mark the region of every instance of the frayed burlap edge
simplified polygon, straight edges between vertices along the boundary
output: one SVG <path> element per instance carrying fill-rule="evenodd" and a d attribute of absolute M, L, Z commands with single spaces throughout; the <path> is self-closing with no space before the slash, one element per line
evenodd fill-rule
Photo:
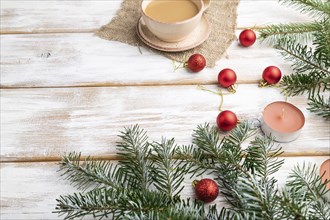
<path fill-rule="evenodd" d="M 136 33 L 136 25 L 141 15 L 140 6 L 142 0 L 124 0 L 114 18 L 107 24 L 101 27 L 96 33 L 96 35 L 106 40 L 117 41 L 135 46 L 142 46 L 147 48 L 170 59 L 182 62 L 183 57 L 188 57 L 192 54 L 197 53 L 203 54 L 207 61 L 207 67 L 215 67 L 216 61 L 220 59 L 231 43 L 235 39 L 235 35 L 237 12 L 237 7 L 240 0 L 211 0 L 211 4 L 206 13 L 212 29 L 209 38 L 202 44 L 192 49 L 181 52 L 165 52 L 156 50 L 145 45 L 139 38 Z"/>

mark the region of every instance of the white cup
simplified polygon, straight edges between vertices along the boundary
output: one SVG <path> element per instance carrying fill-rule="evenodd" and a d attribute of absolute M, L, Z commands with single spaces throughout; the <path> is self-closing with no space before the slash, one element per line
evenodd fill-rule
<path fill-rule="evenodd" d="M 158 21 L 151 17 L 146 14 L 145 11 L 147 7 L 151 2 L 156 0 L 143 0 L 141 5 L 142 13 L 142 21 L 155 36 L 164 41 L 169 42 L 178 42 L 183 40 L 198 26 L 201 21 L 202 16 L 204 12 L 208 7 L 210 3 L 210 0 L 190 0 L 196 5 L 198 9 L 198 13 L 194 16 L 188 19 L 182 21 L 176 22 L 164 22 Z"/>

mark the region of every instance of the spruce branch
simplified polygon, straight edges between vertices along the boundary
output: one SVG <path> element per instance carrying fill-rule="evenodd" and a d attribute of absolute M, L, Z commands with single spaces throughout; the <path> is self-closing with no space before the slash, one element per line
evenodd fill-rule
<path fill-rule="evenodd" d="M 161 211 L 171 203 L 170 199 L 165 194 L 147 191 L 142 192 L 138 190 L 129 192 L 121 190 L 98 188 L 84 194 L 80 193 L 71 195 L 62 196 L 57 200 L 58 204 L 55 212 L 61 214 L 66 214 L 65 219 L 72 219 L 84 216 L 91 215 L 95 218 L 101 219 L 111 217 L 114 219 L 118 219 L 121 217 L 135 215 L 138 213 L 145 213 L 155 211 Z"/>
<path fill-rule="evenodd" d="M 302 94 L 306 92 L 312 97 L 322 92 L 330 89 L 330 70 L 320 57 L 321 53 L 316 54 L 313 50 L 306 45 L 304 45 L 290 41 L 281 41 L 274 47 L 280 50 L 283 57 L 288 61 L 292 62 L 292 68 L 296 72 L 290 75 L 283 76 L 282 80 L 280 84 L 283 90 L 283 93 L 290 96 L 294 96 Z"/>
<path fill-rule="evenodd" d="M 151 158 L 154 162 L 155 168 L 152 170 L 153 174 L 153 184 L 156 188 L 159 191 L 167 194 L 169 198 L 176 196 L 181 192 L 183 188 L 182 184 L 184 177 L 187 172 L 187 164 L 179 163 L 175 156 L 175 150 L 177 147 L 173 138 L 169 140 L 163 138 L 160 144 L 155 142 L 150 145 L 152 145 L 153 153 Z"/>
<path fill-rule="evenodd" d="M 205 220 L 206 218 L 206 211 L 203 203 L 196 201 L 191 202 L 188 198 L 187 200 L 181 200 L 181 202 L 176 202 L 173 206 L 165 207 L 161 210 L 157 210 L 145 213 L 144 215 L 136 214 L 136 215 L 129 218 L 130 219 L 145 220 L 150 219 L 161 220 L 165 219 L 186 220 L 191 220 L 192 218 L 198 220 Z M 208 218 L 206 219 L 210 219 L 212 218 Z"/>
<path fill-rule="evenodd" d="M 330 65 L 330 19 L 330 15 L 329 18 L 326 18 L 320 21 L 321 22 L 316 22 L 318 31 L 314 33 L 313 34 L 314 38 L 313 45 L 315 48 L 315 57 L 319 59 L 329 71 Z"/>
<path fill-rule="evenodd" d="M 284 5 L 293 6 L 295 7 L 303 13 L 309 14 L 310 15 L 314 17 L 329 17 L 330 15 L 330 2 L 327 0 L 280 0 L 278 1 L 284 4 Z"/>
<path fill-rule="evenodd" d="M 254 217 L 254 219 L 266 219 L 271 220 L 275 219 L 277 213 L 277 209 L 278 199 L 276 195 L 277 191 L 275 183 L 277 182 L 274 178 L 270 178 L 265 182 L 261 180 L 261 179 L 254 175 L 250 175 L 249 178 L 245 177 L 239 177 L 238 181 L 235 188 L 239 192 L 237 195 L 240 201 L 241 207 L 238 207 L 237 211 L 242 213 L 246 213 L 251 216 L 252 214 Z"/>
<path fill-rule="evenodd" d="M 127 161 L 120 161 L 116 167 L 109 162 L 99 162 L 90 157 L 85 161 L 80 162 L 80 154 L 76 153 L 64 155 L 60 164 L 64 176 L 79 187 L 90 185 L 95 181 L 95 188 L 87 192 L 64 195 L 58 198 L 55 212 L 67 219 L 74 219 L 90 216 L 96 219 L 110 218 L 115 219 L 188 219 L 212 220 L 217 219 L 234 219 L 238 220 L 253 219 L 330 219 L 330 198 L 325 197 L 328 192 L 317 173 L 316 165 L 310 166 L 296 167 L 290 175 L 285 188 L 279 192 L 276 179 L 273 174 L 277 173 L 284 160 L 277 159 L 282 152 L 280 147 L 264 136 L 255 136 L 245 151 L 241 149 L 241 143 L 256 132 L 249 122 L 242 122 L 227 135 L 221 138 L 216 128 L 206 124 L 198 126 L 193 135 L 193 145 L 185 146 L 177 146 L 173 139 L 163 138 L 160 143 L 154 142 L 148 143 L 146 133 L 136 125 L 125 129 L 120 136 L 122 140 L 118 144 L 119 152 Z M 225 197 L 229 205 L 219 212 L 215 206 L 211 206 L 208 210 L 202 203 L 181 198 L 180 193 L 184 176 L 190 173 L 197 174 L 202 172 L 211 173 L 220 185 L 221 192 Z M 145 180 L 147 184 L 141 184 L 140 180 Z M 136 166 L 135 170 L 131 170 L 132 166 Z M 210 155 L 213 151 L 217 155 Z"/>
<path fill-rule="evenodd" d="M 294 42 L 290 40 L 285 40 L 287 41 L 281 41 L 276 45 L 275 46 L 276 49 L 280 50 L 280 52 L 283 56 L 285 60 L 292 62 L 292 66 L 294 71 L 298 73 L 303 73 L 310 72 L 314 74 L 316 74 L 321 73 L 319 74 L 330 76 L 330 69 L 328 69 L 322 61 L 316 56 L 315 55 L 312 48 L 308 47 L 307 45 L 303 45 L 299 43 Z"/>
<path fill-rule="evenodd" d="M 260 30 L 260 36 L 259 36 L 262 40 L 273 44 L 274 42 L 278 42 L 280 40 L 284 37 L 288 39 L 290 39 L 295 42 L 298 41 L 307 42 L 312 39 L 313 35 L 312 34 L 318 31 L 319 31 L 320 27 L 316 24 L 313 22 L 309 23 L 298 23 L 282 24 L 278 24 L 270 25 Z"/>
<path fill-rule="evenodd" d="M 153 161 L 148 159 L 151 152 L 150 145 L 148 142 L 148 137 L 146 133 L 143 129 L 140 129 L 138 125 L 134 125 L 125 129 L 119 136 L 122 139 L 117 144 L 118 155 L 123 159 L 119 161 L 120 169 L 127 175 L 131 178 L 136 180 L 142 190 L 146 191 L 150 187 L 152 180 L 151 172 L 150 171 L 153 166 Z"/>
<path fill-rule="evenodd" d="M 305 163 L 301 166 L 296 166 L 290 174 L 286 186 L 281 194 L 281 205 L 283 208 L 282 217 L 288 218 L 315 219 L 330 219 L 330 198 L 326 197 L 329 190 L 326 189 L 325 184 L 328 182 L 322 183 L 321 177 L 317 174 L 318 168 L 314 165 L 310 164 L 306 165 Z"/>
<path fill-rule="evenodd" d="M 65 195 L 56 200 L 57 204 L 55 211 L 57 213 L 60 215 L 65 215 L 64 219 L 71 219 L 80 218 L 91 214 L 94 218 L 103 219 L 101 218 L 112 216 L 113 219 L 118 219 L 119 216 L 124 215 L 124 208 L 127 208 L 127 205 L 121 207 L 122 192 L 115 190 L 108 189 L 102 188 L 95 188 L 94 190 L 90 191 L 85 194 L 79 193 L 75 193 L 72 195 Z"/>
<path fill-rule="evenodd" d="M 328 100 L 327 102 L 325 96 L 317 95 L 319 96 L 314 97 L 310 97 L 309 100 L 308 105 L 311 106 L 307 109 L 310 110 L 312 112 L 316 113 L 316 114 L 321 116 L 327 119 L 328 118 L 330 118 L 330 99 L 328 96 Z"/>
<path fill-rule="evenodd" d="M 276 49 L 278 49 L 284 58 L 291 63 L 294 73 L 284 76 L 280 84 L 283 89 L 283 93 L 289 96 L 293 96 L 300 95 L 304 93 L 308 93 L 310 109 L 316 112 L 325 118 L 330 118 L 327 113 L 327 109 L 321 107 L 327 105 L 324 99 L 318 98 L 321 92 L 330 91 L 330 5 L 330 1 L 326 0 L 280 0 L 281 3 L 298 8 L 302 12 L 311 14 L 316 21 L 305 23 L 271 25 L 261 30 L 260 35 L 261 39 L 272 43 Z M 308 44 L 310 40 L 312 43 Z"/>
<path fill-rule="evenodd" d="M 73 185 L 79 189 L 83 189 L 84 190 L 90 187 L 103 187 L 122 188 L 127 180 L 118 169 L 118 167 L 113 165 L 108 161 L 95 161 L 93 158 L 89 157 L 84 161 L 81 161 L 81 153 L 72 152 L 63 156 L 62 159 L 59 163 L 60 167 L 59 171 L 64 173 L 60 174 L 65 177 L 65 179 L 69 180 Z"/>
<path fill-rule="evenodd" d="M 250 144 L 246 151 L 247 154 L 244 162 L 243 166 L 252 173 L 260 177 L 263 182 L 267 182 L 269 176 L 277 172 L 283 164 L 285 160 L 278 160 L 278 158 L 283 152 L 281 147 L 275 145 L 272 139 L 270 138 L 257 136 Z"/>
<path fill-rule="evenodd" d="M 309 96 L 312 97 L 316 96 L 319 91 L 324 91 L 329 90 L 330 84 L 329 78 L 323 78 L 319 76 L 321 75 L 315 74 L 308 74 L 294 73 L 296 74 L 286 75 L 288 76 L 283 76 L 282 81 L 280 84 L 282 87 L 282 92 L 286 95 L 291 96 L 295 96 L 303 94 L 306 92 L 309 93 Z"/>

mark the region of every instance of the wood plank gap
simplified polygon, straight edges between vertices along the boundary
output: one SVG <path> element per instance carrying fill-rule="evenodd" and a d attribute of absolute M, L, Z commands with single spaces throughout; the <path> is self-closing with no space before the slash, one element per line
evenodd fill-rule
<path fill-rule="evenodd" d="M 60 156 L 57 157 L 55 156 L 51 157 L 37 157 L 17 158 L 18 159 L 12 158 L 1 158 L 0 163 L 29 163 L 51 162 L 58 162 L 62 159 L 61 158 Z M 314 157 L 323 156 L 330 157 L 330 151 L 329 153 L 321 152 L 290 152 L 286 153 L 284 152 L 280 157 L 280 158 L 293 157 Z M 101 160 L 115 161 L 122 160 L 122 158 L 117 155 L 106 155 L 104 156 L 91 156 L 94 160 L 103 161 Z M 89 156 L 81 156 L 81 161 L 82 161 L 86 160 Z"/>
<path fill-rule="evenodd" d="M 137 87 L 168 86 L 179 86 L 210 85 L 217 85 L 218 83 L 219 82 L 213 80 L 211 81 L 205 81 L 200 83 L 196 82 L 186 82 L 166 83 L 133 83 L 129 84 L 115 83 L 109 83 L 91 84 L 73 85 L 63 86 L 59 85 L 51 86 L 31 86 L 27 87 L 23 86 L 0 86 L 0 89 L 39 89 L 60 88 L 91 88 L 96 87 L 94 88 L 103 87 Z M 260 82 L 257 80 L 251 80 L 247 81 L 238 81 L 237 84 L 257 84 Z"/>

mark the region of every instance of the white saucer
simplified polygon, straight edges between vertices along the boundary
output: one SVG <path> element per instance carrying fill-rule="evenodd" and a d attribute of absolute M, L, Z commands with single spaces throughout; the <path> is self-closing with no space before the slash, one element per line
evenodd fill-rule
<path fill-rule="evenodd" d="M 170 52 L 176 52 L 183 51 L 194 48 L 195 47 L 201 44 L 208 38 L 211 31 L 210 25 L 208 20 L 206 16 L 204 15 L 203 14 L 200 24 L 195 29 L 189 36 L 183 40 L 179 42 L 172 43 L 163 41 L 161 40 L 151 33 L 149 29 L 143 24 L 140 17 L 137 27 L 137 34 L 142 41 L 142 42 L 151 47 L 158 50 Z"/>

